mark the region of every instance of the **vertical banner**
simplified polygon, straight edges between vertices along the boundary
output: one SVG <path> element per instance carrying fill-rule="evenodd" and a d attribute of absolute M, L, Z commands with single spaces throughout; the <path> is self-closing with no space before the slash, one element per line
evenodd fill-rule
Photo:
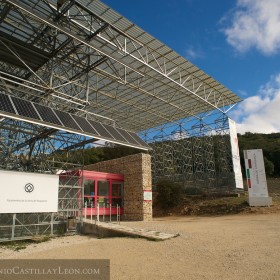
<path fill-rule="evenodd" d="M 266 176 L 265 171 L 263 156 L 263 153 L 261 149 L 258 149 L 254 150 L 245 150 L 244 152 L 244 156 L 246 172 L 247 181 L 249 197 L 268 197 L 268 193 Z"/>
<path fill-rule="evenodd" d="M 240 160 L 239 149 L 236 124 L 234 121 L 229 118 L 228 120 L 229 122 L 230 138 L 232 155 L 233 169 L 235 178 L 236 188 L 238 189 L 242 189 L 244 188 L 243 184 L 243 180 L 242 176 Z"/>

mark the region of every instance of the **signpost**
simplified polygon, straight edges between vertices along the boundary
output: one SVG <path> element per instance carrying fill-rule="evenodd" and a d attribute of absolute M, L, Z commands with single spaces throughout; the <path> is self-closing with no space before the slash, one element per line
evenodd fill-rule
<path fill-rule="evenodd" d="M 151 201 L 152 201 L 152 190 L 144 190 L 144 201 L 148 202 Z"/>
<path fill-rule="evenodd" d="M 268 206 L 272 205 L 272 198 L 268 196 L 268 192 L 267 185 L 265 170 L 263 157 L 263 153 L 261 149 L 257 149 L 253 150 L 244 150 L 244 156 L 246 173 L 248 189 L 249 199 L 249 206 Z"/>

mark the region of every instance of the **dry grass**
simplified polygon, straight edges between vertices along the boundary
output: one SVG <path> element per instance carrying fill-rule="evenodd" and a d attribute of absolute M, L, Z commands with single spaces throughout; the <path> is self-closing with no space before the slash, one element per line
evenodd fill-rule
<path fill-rule="evenodd" d="M 237 214 L 242 213 L 242 214 L 251 213 L 280 213 L 280 178 L 267 178 L 268 185 L 268 189 L 269 193 L 273 200 L 273 207 L 250 207 L 247 202 L 248 198 L 248 194 L 246 190 L 238 197 L 233 197 L 189 196 L 185 197 L 181 203 L 175 207 L 167 209 L 164 209 L 157 204 L 155 204 L 154 211 L 154 216 L 156 217 L 177 215 L 196 216 L 212 216 L 233 214 Z"/>

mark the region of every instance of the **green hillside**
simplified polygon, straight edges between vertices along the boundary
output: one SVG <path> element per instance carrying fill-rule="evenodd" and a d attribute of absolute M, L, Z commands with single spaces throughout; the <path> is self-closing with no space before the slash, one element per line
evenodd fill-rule
<path fill-rule="evenodd" d="M 244 169 L 244 161 L 243 150 L 252 149 L 262 149 L 263 151 L 266 170 L 267 176 L 280 177 L 280 133 L 265 134 L 253 133 L 248 132 L 243 135 L 238 134 L 238 137 L 240 150 L 241 164 Z"/>

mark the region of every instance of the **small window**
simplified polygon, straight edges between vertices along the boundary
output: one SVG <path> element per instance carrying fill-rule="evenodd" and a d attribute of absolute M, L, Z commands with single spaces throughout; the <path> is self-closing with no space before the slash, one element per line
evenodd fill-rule
<path fill-rule="evenodd" d="M 94 180 L 84 180 L 84 195 L 88 196 L 92 196 L 96 195 L 94 193 Z"/>
<path fill-rule="evenodd" d="M 98 191 L 98 196 L 109 196 L 109 182 L 107 181 L 98 181 L 98 188 L 97 193 Z"/>
<path fill-rule="evenodd" d="M 123 183 L 117 183 L 113 182 L 112 187 L 112 196 L 115 197 L 121 197 L 123 194 Z"/>

